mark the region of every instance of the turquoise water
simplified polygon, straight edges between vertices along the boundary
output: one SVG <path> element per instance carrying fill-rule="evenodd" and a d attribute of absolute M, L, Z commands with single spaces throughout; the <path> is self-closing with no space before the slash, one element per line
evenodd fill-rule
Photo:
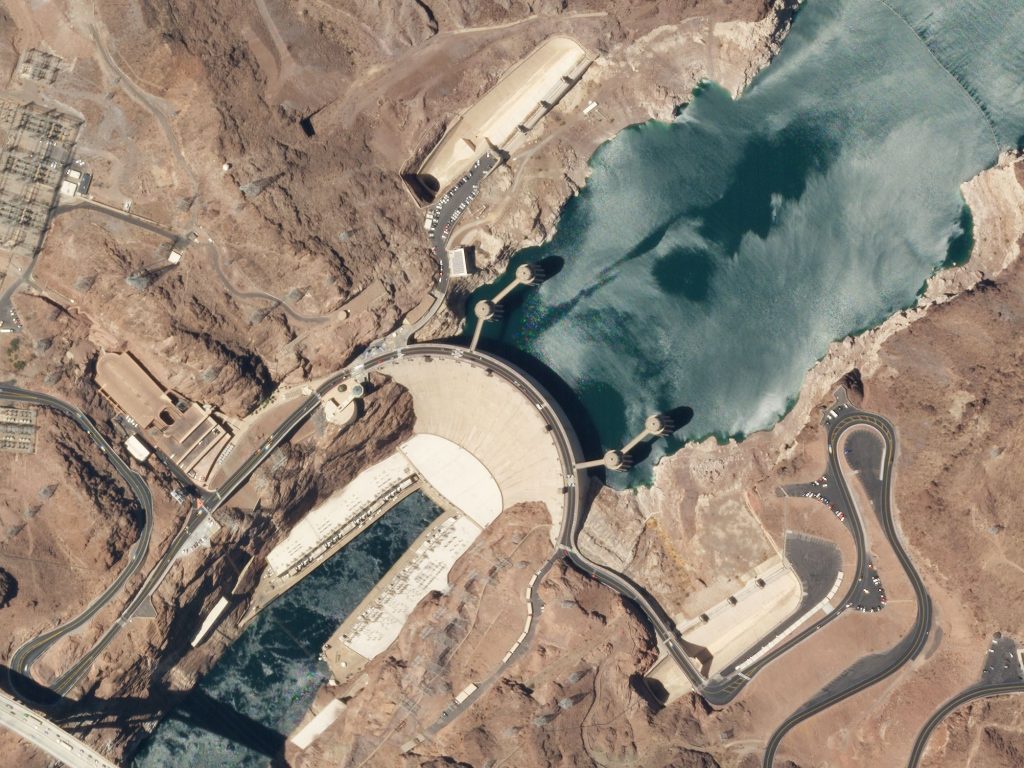
<path fill-rule="evenodd" d="M 673 123 L 653 122 L 629 128 L 600 148 L 591 161 L 593 173 L 582 193 L 567 204 L 552 242 L 520 253 L 512 264 L 540 259 L 562 268 L 538 289 L 521 289 L 502 326 L 488 326 L 484 344 L 550 371 L 543 379 L 561 392 L 591 451 L 620 444 L 640 429 L 646 414 L 686 406 L 694 412 L 673 441 L 655 446 L 655 457 L 679 447 L 682 439 L 741 437 L 772 426 L 791 406 L 805 374 L 832 341 L 877 325 L 893 312 L 911 305 L 935 269 L 965 261 L 971 248 L 971 220 L 958 186 L 995 162 L 999 151 L 1017 146 L 1024 131 L 1024 7 L 1019 0 L 941 0 L 809 0 L 800 12 L 779 56 L 736 102 L 714 83 L 701 86 Z M 486 298 L 508 281 L 506 277 L 473 296 Z M 649 463 L 628 479 L 642 480 Z"/>
<path fill-rule="evenodd" d="M 636 431 L 649 412 L 688 406 L 694 411 L 678 438 L 742 436 L 771 426 L 788 408 L 806 371 L 834 339 L 874 326 L 898 308 L 910 306 L 934 269 L 964 261 L 971 247 L 971 221 L 958 187 L 1024 137 L 1024 45 L 1019 44 L 1024 15 L 1021 1 L 808 0 L 776 60 L 737 102 L 712 83 L 702 87 L 674 123 L 651 123 L 627 129 L 597 152 L 587 188 L 566 206 L 553 242 L 521 253 L 515 261 L 543 259 L 560 270 L 538 289 L 525 290 L 490 344 L 533 368 L 570 412 L 591 449 L 619 444 Z M 438 511 L 422 497 L 412 497 L 263 614 L 200 684 L 198 692 L 161 725 L 133 764 L 139 768 L 188 765 L 248 768 L 270 762 L 258 746 L 292 730 L 326 674 L 317 659 L 321 644 Z M 190 718 L 234 735 L 222 736 L 182 723 Z M 476 295 L 493 295 L 504 282 L 499 281 Z"/>
<path fill-rule="evenodd" d="M 166 768 L 170 766 L 206 766 L 220 768 L 255 768 L 270 765 L 268 754 L 298 723 L 329 674 L 325 665 L 317 660 L 323 644 L 422 531 L 441 513 L 428 498 L 418 493 L 406 498 L 383 516 L 376 524 L 265 610 L 230 648 L 193 693 L 162 722 L 132 763 L 135 768 Z"/>

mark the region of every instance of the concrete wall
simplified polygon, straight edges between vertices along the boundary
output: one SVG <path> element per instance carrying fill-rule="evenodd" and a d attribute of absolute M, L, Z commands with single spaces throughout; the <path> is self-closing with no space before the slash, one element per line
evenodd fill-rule
<path fill-rule="evenodd" d="M 555 523 L 559 523 L 562 513 L 564 480 L 556 444 L 541 414 L 533 404 L 513 386 L 497 375 L 489 375 L 479 366 L 452 358 L 437 357 L 430 361 L 408 358 L 381 370 L 410 391 L 416 416 L 414 433 L 437 435 L 457 444 L 477 458 L 495 481 L 500 491 L 503 509 L 524 502 L 539 502 L 545 504 Z"/>
<path fill-rule="evenodd" d="M 435 180 L 437 190 L 443 190 L 467 171 L 478 156 L 488 149 L 488 143 L 501 149 L 541 102 L 547 98 L 556 101 L 575 84 L 565 79 L 581 75 L 591 57 L 580 44 L 568 37 L 556 36 L 548 39 L 502 76 L 498 83 L 455 121 L 418 170 L 417 177 Z"/>

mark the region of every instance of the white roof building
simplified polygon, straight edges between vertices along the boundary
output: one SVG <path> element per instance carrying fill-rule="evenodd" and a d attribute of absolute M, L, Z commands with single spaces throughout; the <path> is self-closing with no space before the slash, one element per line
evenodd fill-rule
<path fill-rule="evenodd" d="M 468 249 L 465 247 L 461 247 L 448 251 L 449 265 L 449 272 L 451 277 L 463 277 L 470 274 L 468 254 Z"/>
<path fill-rule="evenodd" d="M 275 546 L 267 556 L 267 563 L 278 577 L 284 576 L 304 559 L 316 553 L 322 544 L 338 532 L 351 526 L 375 501 L 408 478 L 414 475 L 415 471 L 402 454 L 397 453 L 359 473 L 349 484 L 329 497 L 299 520 L 285 538 Z"/>
<path fill-rule="evenodd" d="M 125 441 L 125 446 L 131 455 L 140 462 L 146 461 L 150 455 L 150 451 L 142 441 L 136 435 L 130 435 Z"/>

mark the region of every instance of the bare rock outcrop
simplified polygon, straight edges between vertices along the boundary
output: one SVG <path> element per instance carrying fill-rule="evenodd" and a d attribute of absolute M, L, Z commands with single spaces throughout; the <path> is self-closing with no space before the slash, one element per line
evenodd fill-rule
<path fill-rule="evenodd" d="M 0 608 L 4 608 L 17 596 L 18 588 L 17 581 L 11 573 L 0 567 Z"/>
<path fill-rule="evenodd" d="M 839 382 L 849 382 L 870 405 L 879 380 L 888 380 L 898 367 L 897 360 L 921 361 L 922 365 L 938 366 L 949 350 L 963 347 L 964 361 L 978 357 L 970 375 L 982 386 L 1011 377 L 1017 363 L 1008 339 L 979 342 L 1007 325 L 1013 315 L 998 307 L 1014 298 L 1024 230 L 1024 159 L 1007 153 L 996 166 L 962 186 L 973 213 L 975 245 L 968 263 L 935 273 L 915 307 L 890 316 L 880 327 L 833 343 L 825 355 L 807 375 L 794 408 L 769 432 L 754 434 L 741 443 L 718 444 L 714 439 L 689 446 L 658 463 L 653 486 L 623 496 L 603 487 L 593 505 L 580 540 L 592 554 L 615 564 L 632 552 L 626 570 L 672 608 L 685 608 L 685 595 L 696 590 L 704 594 L 703 602 L 714 603 L 729 593 L 715 590 L 691 568 L 700 552 L 699 523 L 702 509 L 727 510 L 730 496 L 757 516 L 780 545 L 782 516 L 773 500 L 776 486 L 803 471 L 816 471 L 820 466 L 814 454 L 822 408 Z M 890 414 L 895 420 L 922 397 L 912 377 L 906 377 L 906 400 L 895 402 Z M 971 332 L 973 307 L 992 307 L 991 329 L 981 323 Z M 946 340 L 923 341 L 919 324 L 945 328 Z M 972 407 L 970 398 L 963 403 L 964 415 Z M 680 558 L 680 546 L 687 547 L 687 558 Z M 668 567 L 678 560 L 688 567 Z"/>
<path fill-rule="evenodd" d="M 1024 720 L 1016 695 L 971 703 L 954 712 L 934 732 L 921 763 L 922 768 L 940 768 L 951 764 L 967 768 L 1010 768 L 1024 763 Z"/>

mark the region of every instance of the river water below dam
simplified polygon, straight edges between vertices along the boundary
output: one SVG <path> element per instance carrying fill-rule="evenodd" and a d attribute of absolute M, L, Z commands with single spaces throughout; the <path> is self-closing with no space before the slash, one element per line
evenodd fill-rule
<path fill-rule="evenodd" d="M 1024 6 L 1011 0 L 807 0 L 775 61 L 736 102 L 714 84 L 703 85 L 674 122 L 632 126 L 601 147 L 592 160 L 593 173 L 582 193 L 567 204 L 552 242 L 520 253 L 512 264 L 544 258 L 562 268 L 538 289 L 520 289 L 503 325 L 487 329 L 485 344 L 538 371 L 579 425 L 593 424 L 595 442 L 613 447 L 638 430 L 648 412 L 689 406 L 694 415 L 673 441 L 660 441 L 658 453 L 709 435 L 738 437 L 772 426 L 791 404 L 805 373 L 834 339 L 874 326 L 895 311 L 913 304 L 924 282 L 938 267 L 963 262 L 971 248 L 971 225 L 958 185 L 994 163 L 1000 151 L 1018 146 L 1024 133 L 1024 46 L 1020 45 Z M 262 614 L 199 685 L 195 694 L 162 723 L 132 764 L 138 768 L 189 765 L 237 768 L 269 764 L 258 743 L 282 739 L 298 722 L 326 673 L 317 660 L 322 643 L 439 511 L 417 494 L 404 501 L 366 533 Z M 509 278 L 477 291 L 476 299 L 494 294 Z M 625 480 L 640 481 L 649 462 Z M 189 722 L 206 719 L 209 731 Z"/>
<path fill-rule="evenodd" d="M 421 492 L 406 497 L 363 534 L 262 612 L 229 649 L 199 685 L 159 726 L 132 763 L 133 768 L 166 768 L 170 766 L 195 766 L 207 768 L 261 768 L 271 764 L 270 756 L 303 717 L 319 687 L 328 679 L 327 667 L 318 660 L 322 645 L 428 525 L 441 514 L 441 510 Z"/>
<path fill-rule="evenodd" d="M 557 233 L 548 244 L 518 253 L 507 276 L 477 291 L 470 301 L 494 295 L 521 261 L 543 260 L 561 270 L 538 288 L 518 288 L 501 324 L 488 324 L 484 345 L 530 365 L 561 399 L 592 450 L 623 445 L 650 412 L 689 407 L 693 417 L 675 436 L 654 446 L 655 458 L 691 439 L 739 437 L 770 427 L 791 407 L 806 372 L 834 340 L 873 327 L 901 308 L 913 305 L 927 278 L 939 267 L 964 262 L 971 249 L 971 219 L 958 186 L 995 162 L 1000 151 L 1019 146 L 1024 129 L 1024 45 L 1024 5 L 1018 0 L 809 0 L 800 11 L 779 55 L 736 102 L 715 84 L 703 84 L 673 123 L 653 122 L 628 128 L 596 151 L 588 184 L 563 209 Z M 649 461 L 616 483 L 635 483 L 649 477 Z"/>

